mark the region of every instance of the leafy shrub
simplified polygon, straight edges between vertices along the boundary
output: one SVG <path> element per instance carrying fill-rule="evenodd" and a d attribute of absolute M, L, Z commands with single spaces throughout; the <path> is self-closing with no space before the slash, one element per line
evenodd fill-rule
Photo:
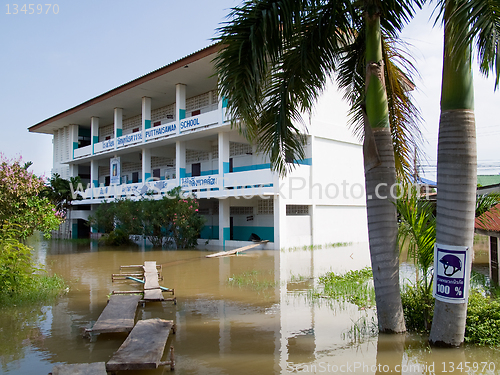
<path fill-rule="evenodd" d="M 428 292 L 427 288 L 416 285 L 406 285 L 402 288 L 401 295 L 406 327 L 408 331 L 419 332 L 428 332 L 431 326 L 433 315 L 434 299 L 432 296 L 432 292 Z"/>
<path fill-rule="evenodd" d="M 469 303 L 468 305 L 465 338 L 465 342 L 491 346 L 500 346 L 500 301 L 497 300 L 473 290 L 469 296 Z"/>
<path fill-rule="evenodd" d="M 30 303 L 34 301 L 46 299 L 57 295 L 66 287 L 64 281 L 57 276 L 51 276 L 44 274 L 43 270 L 36 268 L 32 261 L 32 249 L 18 240 L 19 232 L 11 227 L 3 226 L 0 231 L 0 306 L 24 303 Z"/>

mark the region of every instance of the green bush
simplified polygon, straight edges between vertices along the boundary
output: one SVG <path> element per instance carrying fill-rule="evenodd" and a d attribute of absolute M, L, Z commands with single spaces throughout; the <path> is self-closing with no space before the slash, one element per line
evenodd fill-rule
<path fill-rule="evenodd" d="M 35 301 L 42 300 L 58 295 L 66 286 L 63 280 L 57 276 L 50 276 L 44 273 L 44 271 L 35 267 L 32 260 L 32 249 L 21 242 L 17 239 L 19 232 L 9 227 L 4 226 L 0 231 L 0 306 L 6 306 L 14 304 L 31 303 Z"/>
<path fill-rule="evenodd" d="M 426 292 L 426 289 L 417 284 L 416 286 L 406 285 L 401 289 L 401 295 L 406 327 L 409 332 L 428 332 L 430 329 L 433 315 L 434 299 L 431 292 Z"/>
<path fill-rule="evenodd" d="M 107 234 L 103 240 L 106 245 L 121 245 L 130 243 L 129 239 L 130 235 L 145 235 L 155 247 L 162 247 L 173 243 L 179 249 L 195 247 L 205 220 L 198 212 L 198 204 L 196 199 L 184 196 L 179 187 L 173 189 L 160 199 L 155 199 L 151 196 L 147 196 L 135 202 L 129 199 L 122 199 L 111 202 L 106 202 L 100 205 L 94 214 L 89 217 L 90 224 Z"/>
<path fill-rule="evenodd" d="M 487 296 L 482 295 L 479 291 L 472 290 L 469 296 L 469 302 L 468 306 L 465 337 L 465 341 L 469 343 L 473 343 L 481 345 L 496 346 L 500 346 L 500 301 Z"/>
<path fill-rule="evenodd" d="M 466 325 L 465 336 L 465 342 L 471 344 L 493 346 L 500 346 L 500 300 L 486 296 L 476 289 L 471 289 L 469 294 Z M 423 288 L 412 286 L 405 286 L 401 293 L 406 326 L 408 331 L 412 332 L 429 333 L 433 315 L 434 299 L 431 294 L 427 294 L 423 292 Z"/>

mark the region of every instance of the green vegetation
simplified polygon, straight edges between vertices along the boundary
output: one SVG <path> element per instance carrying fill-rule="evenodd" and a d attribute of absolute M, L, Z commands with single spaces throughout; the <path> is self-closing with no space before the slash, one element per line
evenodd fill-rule
<path fill-rule="evenodd" d="M 36 230 L 43 231 L 48 237 L 51 230 L 56 230 L 59 226 L 63 219 L 61 213 L 56 208 L 47 198 L 42 196 L 41 192 L 45 187 L 43 179 L 38 177 L 28 170 L 30 162 L 22 164 L 21 158 L 13 160 L 7 159 L 0 153 L 0 229 L 9 226 L 16 229 L 18 238 L 25 239 L 31 235 Z"/>
<path fill-rule="evenodd" d="M 251 289 L 255 291 L 259 291 L 271 288 L 273 288 L 277 285 L 276 281 L 272 280 L 265 280 L 265 272 L 254 270 L 249 272 L 245 272 L 239 275 L 232 275 L 228 280 L 228 284 L 231 286 L 237 286 L 241 288 L 247 288 Z M 273 275 L 271 271 L 268 275 Z"/>
<path fill-rule="evenodd" d="M 490 286 L 486 277 L 477 273 L 473 273 L 468 305 L 465 341 L 470 344 L 494 346 L 500 346 L 500 288 Z M 324 288 L 320 293 L 314 293 L 315 297 L 324 297 L 333 298 L 339 301 L 352 303 L 363 309 L 373 307 L 374 295 L 373 286 L 371 282 L 372 276 L 370 267 L 357 271 L 350 271 L 342 275 L 336 274 L 331 272 L 319 278 Z M 422 281 L 414 285 L 404 285 L 401 292 L 403 308 L 407 331 L 428 334 L 430 331 L 435 300 L 432 296 L 432 291 L 423 287 Z M 363 318 L 356 322 L 346 334 L 350 339 L 354 340 L 374 334 L 373 323 Z"/>
<path fill-rule="evenodd" d="M 151 196 L 147 196 L 141 200 L 135 201 L 128 199 L 121 199 L 100 204 L 94 215 L 89 217 L 90 225 L 97 227 L 100 232 L 107 233 L 103 238 L 105 245 L 113 245 L 117 246 L 131 243 L 130 236 L 135 235 L 145 235 L 155 247 L 161 247 L 169 245 L 173 245 L 181 249 L 193 247 L 197 244 L 197 240 L 205 221 L 202 216 L 198 214 L 198 204 L 196 199 L 184 196 L 179 187 L 173 189 L 160 199 L 155 199 Z"/>
<path fill-rule="evenodd" d="M 299 251 L 303 250 L 304 251 L 308 250 L 311 251 L 319 249 L 335 247 L 343 247 L 352 245 L 352 242 L 338 242 L 336 243 L 331 243 L 316 245 L 310 245 L 298 246 L 286 248 L 282 248 L 280 252 L 284 252 L 289 251 L 287 252 Z"/>
<path fill-rule="evenodd" d="M 22 164 L 20 158 L 16 160 L 7 160 L 0 154 L 0 305 L 5 306 L 28 303 L 49 298 L 57 295 L 66 287 L 62 279 L 56 276 L 49 276 L 34 265 L 32 258 L 32 249 L 22 242 L 36 230 L 43 231 L 48 237 L 51 230 L 57 229 L 64 217 L 47 198 L 41 196 L 44 186 L 44 181 L 29 171 L 30 162 Z"/>
<path fill-rule="evenodd" d="M 343 275 L 336 274 L 332 272 L 327 273 L 325 276 L 320 277 L 319 281 L 323 288 L 321 295 L 336 299 L 340 301 L 352 303 L 360 307 L 366 308 L 374 306 L 375 296 L 372 279 L 372 272 L 370 268 L 367 267 L 360 270 L 354 271 L 349 271 Z"/>

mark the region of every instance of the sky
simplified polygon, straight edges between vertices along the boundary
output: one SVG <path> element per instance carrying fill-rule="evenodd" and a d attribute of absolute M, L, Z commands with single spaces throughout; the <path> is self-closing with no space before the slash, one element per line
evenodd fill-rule
<path fill-rule="evenodd" d="M 33 15 L 28 8 L 24 13 L 20 2 L 16 15 L 14 3 L 3 2 L 0 18 L 0 44 L 2 53 L 0 63 L 0 152 L 10 158 L 21 156 L 26 161 L 33 161 L 32 169 L 36 174 L 49 176 L 52 165 L 52 136 L 27 132 L 28 127 L 209 45 L 231 8 L 240 4 L 241 0 L 134 0 L 80 1 L 60 0 L 49 8 L 46 3 L 33 5 Z M 442 58 L 442 30 L 439 26 L 433 27 L 433 19 L 429 20 L 432 8 L 421 10 L 403 33 L 404 40 L 410 44 L 410 51 L 420 75 L 414 95 L 423 117 L 422 131 L 425 142 L 422 146 L 424 157 L 420 168 L 426 178 L 435 179 Z M 494 92 L 494 78 L 484 79 L 476 69 L 474 74 L 479 174 L 500 174 L 500 158 L 497 151 L 500 138 L 500 117 L 497 113 L 500 105 L 500 92 Z"/>

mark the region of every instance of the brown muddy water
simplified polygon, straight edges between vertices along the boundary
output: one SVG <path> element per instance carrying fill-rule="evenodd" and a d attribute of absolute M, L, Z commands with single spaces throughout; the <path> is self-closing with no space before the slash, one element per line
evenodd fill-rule
<path fill-rule="evenodd" d="M 90 340 L 82 335 L 85 328 L 90 328 L 101 314 L 111 290 L 136 290 L 141 288 L 132 281 L 112 283 L 111 274 L 118 273 L 121 265 L 140 264 L 149 259 L 163 265 L 163 286 L 175 288 L 177 302 L 149 303 L 137 310 L 136 319 L 160 318 L 175 320 L 177 331 L 168 344 L 175 347 L 177 374 L 269 374 L 292 373 L 422 374 L 443 373 L 500 374 L 499 350 L 467 346 L 461 349 L 441 350 L 427 348 L 426 337 L 415 335 L 360 337 L 353 335 L 354 322 L 371 324 L 375 314 L 370 310 L 360 310 L 351 304 L 341 304 L 323 299 L 312 300 L 307 292 L 317 285 L 317 277 L 331 270 L 339 272 L 363 267 L 369 264 L 367 243 L 315 250 L 250 251 L 239 256 L 209 259 L 204 258 L 208 251 L 153 251 L 139 247 L 107 248 L 91 245 L 79 245 L 66 241 L 40 241 L 34 244 L 37 259 L 52 273 L 57 273 L 66 279 L 71 290 L 52 303 L 34 307 L 1 309 L 0 318 L 0 374 L 47 374 L 55 364 L 107 361 L 124 341 L 126 334 L 102 334 Z M 119 372 L 119 374 L 170 374 L 168 366 L 157 370 Z M 403 266 L 404 273 L 411 274 L 411 268 Z"/>

